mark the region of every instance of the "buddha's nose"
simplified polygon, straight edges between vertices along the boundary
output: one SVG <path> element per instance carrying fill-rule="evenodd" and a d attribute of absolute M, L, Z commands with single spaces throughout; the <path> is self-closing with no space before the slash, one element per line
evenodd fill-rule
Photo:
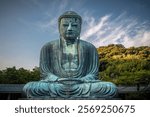
<path fill-rule="evenodd" d="M 67 31 L 72 31 L 72 27 L 70 22 L 69 25 L 67 29 Z"/>

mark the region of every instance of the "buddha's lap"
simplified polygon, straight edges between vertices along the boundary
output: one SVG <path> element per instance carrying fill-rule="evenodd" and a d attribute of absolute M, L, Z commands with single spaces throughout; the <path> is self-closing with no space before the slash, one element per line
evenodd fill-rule
<path fill-rule="evenodd" d="M 85 88 L 89 89 L 90 87 L 91 91 L 94 90 L 92 91 L 99 90 L 101 88 L 109 90 L 111 89 L 109 88 L 114 89 L 117 87 L 112 83 L 110 82 L 103 82 L 101 81 L 97 82 L 99 81 L 93 82 L 83 82 L 85 83 L 78 82 L 80 83 L 74 82 L 44 82 L 38 81 L 40 82 L 30 82 L 26 85 L 29 87 L 27 87 L 29 90 L 32 89 L 44 90 L 42 89 L 46 90 L 55 89 L 59 90 L 59 89 L 61 90 L 67 88 L 71 89 L 78 88 L 82 88 L 87 89 Z"/>

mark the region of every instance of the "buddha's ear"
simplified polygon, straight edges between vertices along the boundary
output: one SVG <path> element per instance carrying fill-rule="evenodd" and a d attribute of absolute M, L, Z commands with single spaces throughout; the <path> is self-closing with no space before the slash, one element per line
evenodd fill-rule
<path fill-rule="evenodd" d="M 76 38 L 79 40 L 80 40 L 80 35 Z"/>
<path fill-rule="evenodd" d="M 58 22 L 58 28 L 60 34 L 60 30 L 61 18 Z"/>
<path fill-rule="evenodd" d="M 81 25 L 80 28 L 78 32 L 79 34 L 77 38 L 80 39 L 81 29 Z"/>
<path fill-rule="evenodd" d="M 58 28 L 60 34 L 60 22 L 58 22 Z"/>

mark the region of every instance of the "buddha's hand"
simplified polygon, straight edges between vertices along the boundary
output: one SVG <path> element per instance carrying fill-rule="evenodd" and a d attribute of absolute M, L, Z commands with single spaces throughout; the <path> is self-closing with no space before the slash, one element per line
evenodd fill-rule
<path fill-rule="evenodd" d="M 57 79 L 58 82 L 61 81 L 59 82 L 69 80 L 69 78 L 61 78 Z"/>
<path fill-rule="evenodd" d="M 75 78 L 60 78 L 56 81 L 61 82 L 70 82 L 83 83 L 83 81 L 79 79 Z"/>
<path fill-rule="evenodd" d="M 56 81 L 60 82 L 59 81 L 61 82 L 62 81 L 74 81 L 76 79 L 72 78 L 60 78 Z"/>
<path fill-rule="evenodd" d="M 86 83 L 90 82 L 87 80 L 82 78 L 78 78 L 76 79 L 80 80 L 80 82 Z"/>

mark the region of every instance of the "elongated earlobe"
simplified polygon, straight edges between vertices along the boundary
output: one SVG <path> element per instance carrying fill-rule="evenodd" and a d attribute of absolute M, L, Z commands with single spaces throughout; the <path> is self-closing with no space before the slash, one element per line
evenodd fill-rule
<path fill-rule="evenodd" d="M 80 36 L 78 36 L 77 38 L 79 41 L 80 37 Z"/>

